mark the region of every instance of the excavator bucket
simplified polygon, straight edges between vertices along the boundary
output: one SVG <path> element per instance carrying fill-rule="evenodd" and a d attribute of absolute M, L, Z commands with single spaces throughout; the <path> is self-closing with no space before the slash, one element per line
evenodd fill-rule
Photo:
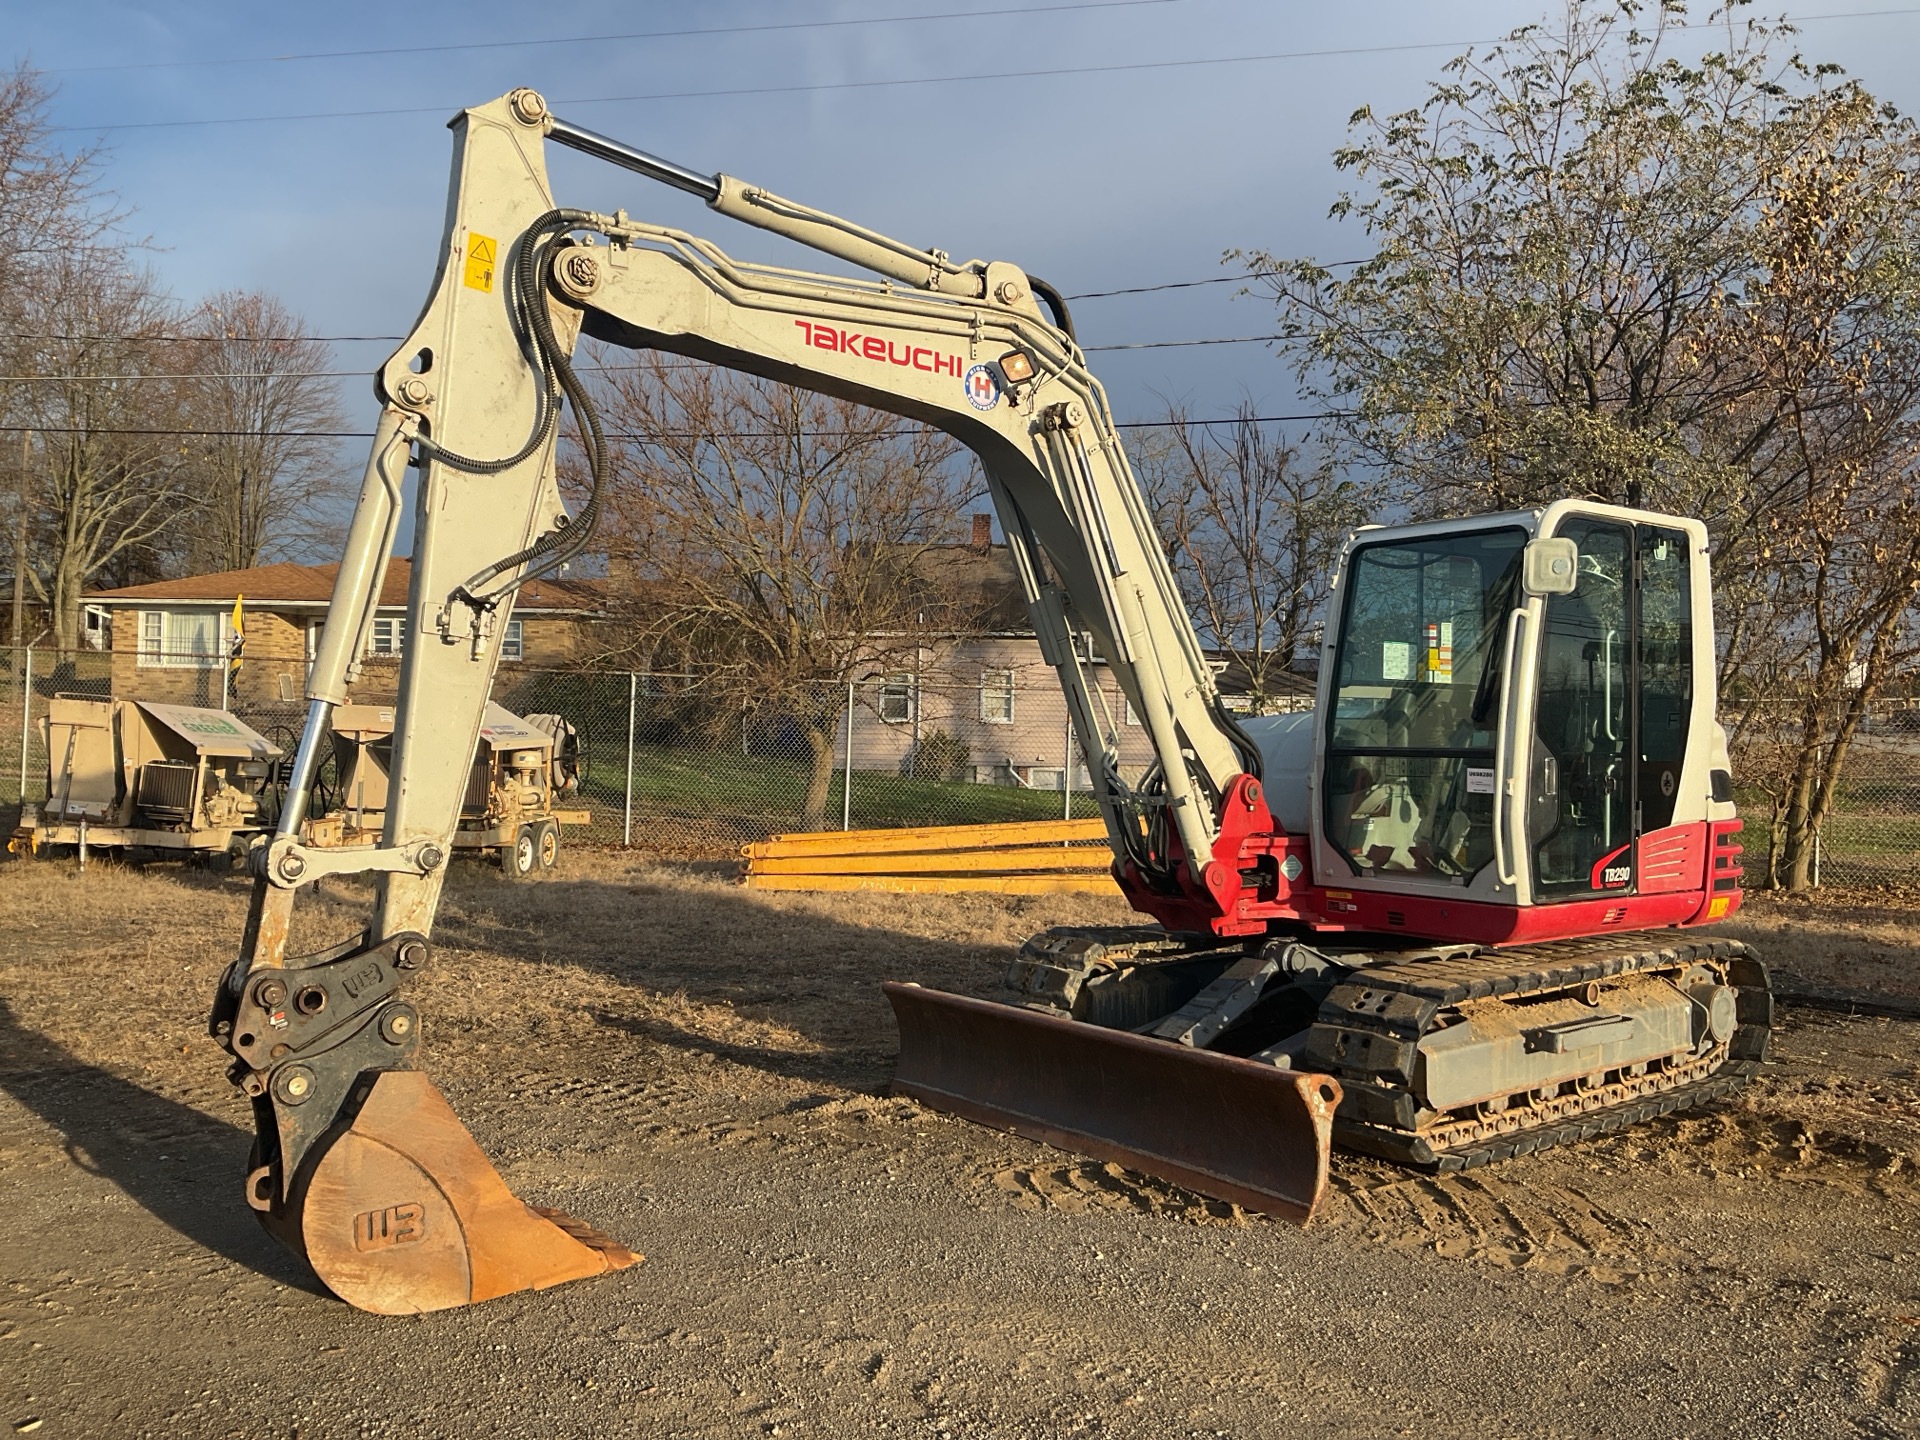
<path fill-rule="evenodd" d="M 1142 1171 L 1212 1197 L 1305 1224 L 1319 1204 L 1327 1183 L 1332 1116 L 1342 1094 L 1337 1081 L 1008 1005 L 985 1002 L 913 985 L 888 982 L 883 987 L 898 1020 L 901 1047 L 894 1089 L 941 1111 Z"/>
<path fill-rule="evenodd" d="M 287 1209 L 298 1219 L 298 1241 L 318 1276 L 341 1300 L 375 1314 L 405 1314 L 446 1309 L 529 1289 L 537 1290 L 635 1265 L 641 1257 L 582 1223 L 557 1212 L 533 1208 L 516 1199 L 427 1075 L 417 1071 L 379 1072 L 356 1117 L 334 1135 L 305 1174 Z"/>

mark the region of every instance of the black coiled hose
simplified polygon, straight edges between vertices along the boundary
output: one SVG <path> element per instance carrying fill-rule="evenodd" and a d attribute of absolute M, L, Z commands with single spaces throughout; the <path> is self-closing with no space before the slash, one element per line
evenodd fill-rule
<path fill-rule="evenodd" d="M 510 304 L 524 335 L 530 339 L 541 380 L 535 423 L 527 441 L 515 454 L 490 461 L 456 453 L 423 435 L 418 442 L 425 455 L 456 470 L 481 475 L 497 474 L 525 462 L 548 441 L 557 424 L 562 394 L 575 412 L 592 479 L 588 500 L 571 524 L 543 533 L 533 543 L 478 572 L 455 591 L 456 596 L 479 609 L 490 609 L 498 603 L 498 594 L 484 594 L 484 587 L 501 575 L 522 565 L 529 566 L 516 585 L 550 574 L 583 550 L 597 528 L 607 469 L 606 444 L 597 410 L 555 333 L 545 302 L 539 259 L 553 248 L 539 242 L 591 223 L 594 217 L 583 210 L 555 209 L 540 216 L 520 238 L 512 274 Z"/>

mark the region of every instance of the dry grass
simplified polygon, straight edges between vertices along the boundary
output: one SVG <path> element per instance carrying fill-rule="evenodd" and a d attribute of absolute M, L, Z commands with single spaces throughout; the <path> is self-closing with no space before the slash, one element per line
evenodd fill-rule
<path fill-rule="evenodd" d="M 509 885 L 490 864 L 461 862 L 450 879 L 436 934 L 436 962 L 418 984 L 432 1066 L 471 1080 L 506 1061 L 565 1070 L 615 1039 L 632 1064 L 632 1038 L 751 1064 L 751 1072 L 878 1090 L 889 1074 L 894 1028 L 875 980 L 894 977 L 971 993 L 991 993 L 1021 940 L 1055 924 L 1126 923 L 1138 919 L 1119 900 L 1093 896 L 1029 897 L 769 893 L 742 889 L 731 864 L 653 860 L 629 853 L 573 850 L 555 877 Z M 0 864 L 0 1000 L 19 1026 L 129 1076 L 163 1083 L 173 1095 L 238 1117 L 202 1024 L 214 986 L 239 941 L 247 882 L 167 865 L 139 871 L 99 863 L 78 874 L 68 863 Z M 1920 933 L 1906 904 L 1825 892 L 1811 898 L 1754 896 L 1727 933 L 1752 942 L 1775 964 L 1818 986 L 1920 1000 Z M 296 946 L 313 949 L 351 934 L 364 923 L 369 889 L 330 881 L 296 911 Z"/>
<path fill-rule="evenodd" d="M 617 1051 L 634 1064 L 631 1039 L 753 1063 L 752 1074 L 802 1076 L 868 1090 L 885 1085 L 893 1044 L 892 1021 L 874 980 L 882 975 L 980 993 L 996 985 L 1013 950 L 1026 935 L 1052 924 L 1126 922 L 1126 907 L 1103 897 L 812 895 L 746 891 L 729 864 L 659 861 L 621 853 L 573 851 L 553 877 L 512 885 L 485 863 L 456 864 L 435 933 L 435 962 L 417 984 L 430 1065 L 458 1085 L 501 1066 L 597 1069 Z M 15 1024 L 68 1051 L 214 1112 L 240 1118 L 203 1025 L 214 987 L 235 951 L 244 919 L 247 881 L 167 865 L 138 870 L 96 863 L 81 874 L 64 862 L 0 865 L 0 1000 Z M 352 934 L 364 923 L 370 887 L 330 880 L 296 908 L 295 949 L 314 949 Z"/>
<path fill-rule="evenodd" d="M 1775 893 L 1749 894 L 1737 918 L 1717 931 L 1753 944 L 1774 967 L 1824 989 L 1858 993 L 1868 997 L 1920 1002 L 1920 900 L 1881 893 L 1825 889 L 1804 896 Z"/>

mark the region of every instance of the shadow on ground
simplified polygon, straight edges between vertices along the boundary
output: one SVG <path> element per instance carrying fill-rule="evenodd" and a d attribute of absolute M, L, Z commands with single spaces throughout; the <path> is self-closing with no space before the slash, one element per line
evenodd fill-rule
<path fill-rule="evenodd" d="M 824 915 L 807 907 L 767 903 L 756 893 L 719 882 L 690 887 L 581 877 L 508 887 L 482 876 L 450 893 L 435 932 L 439 947 L 500 955 L 538 968 L 526 992 L 529 1017 L 547 1004 L 650 1043 L 696 1052 L 786 1078 L 832 1080 L 863 1090 L 883 1089 L 890 1079 L 898 1044 L 895 1022 L 880 987 L 882 980 L 910 981 L 965 994 L 997 996 L 1018 937 L 1073 918 L 1072 912 L 1012 910 L 1004 937 L 971 941 L 930 936 L 926 924 L 894 929 L 889 913 L 920 919 L 918 896 L 873 896 L 872 925 Z M 980 906 L 955 915 L 955 930 L 979 926 Z M 499 1016 L 503 1033 L 517 1017 L 507 1011 Z"/>
<path fill-rule="evenodd" d="M 232 1125 L 150 1091 L 86 1062 L 49 1038 L 20 1026 L 4 999 L 0 997 L 0 1087 L 61 1134 L 68 1157 L 75 1166 L 108 1180 L 151 1214 L 191 1241 L 280 1283 L 321 1294 L 319 1284 L 303 1264 L 262 1232 L 239 1194 L 251 1137 Z"/>

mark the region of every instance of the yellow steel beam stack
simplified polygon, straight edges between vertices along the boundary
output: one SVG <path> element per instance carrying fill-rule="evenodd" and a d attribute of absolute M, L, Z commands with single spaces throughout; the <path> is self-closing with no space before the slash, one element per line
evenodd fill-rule
<path fill-rule="evenodd" d="M 1110 872 L 1111 854 L 1101 820 L 1080 820 L 791 834 L 742 847 L 748 861 L 747 886 L 771 890 L 868 890 L 898 893 L 950 893 L 983 892 L 1003 894 L 1118 893 Z"/>

